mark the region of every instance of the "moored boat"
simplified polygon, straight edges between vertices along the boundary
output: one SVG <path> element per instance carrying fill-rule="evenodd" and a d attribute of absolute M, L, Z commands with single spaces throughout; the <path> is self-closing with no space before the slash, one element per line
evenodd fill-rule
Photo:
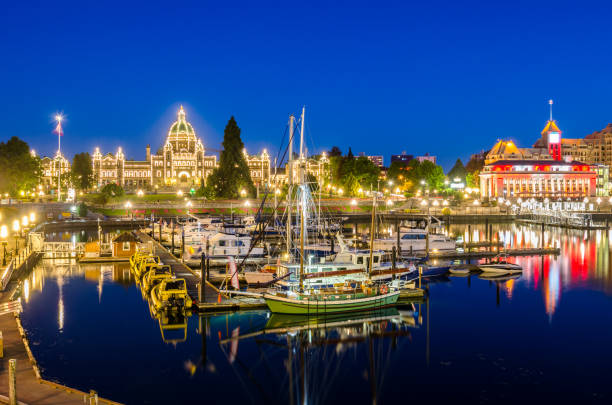
<path fill-rule="evenodd" d="M 152 288 L 151 293 L 151 302 L 156 310 L 178 310 L 184 308 L 191 308 L 192 305 L 192 301 L 186 289 L 186 283 L 184 279 L 181 278 L 177 279 L 164 279 Z"/>
<path fill-rule="evenodd" d="M 393 306 L 398 300 L 400 293 L 399 291 L 388 291 L 386 285 L 385 286 L 362 289 L 351 289 L 348 291 L 326 291 L 320 290 L 313 294 L 307 293 L 279 292 L 273 293 L 265 293 L 263 296 L 270 310 L 274 313 L 309 315 L 318 314 L 365 311 Z"/>

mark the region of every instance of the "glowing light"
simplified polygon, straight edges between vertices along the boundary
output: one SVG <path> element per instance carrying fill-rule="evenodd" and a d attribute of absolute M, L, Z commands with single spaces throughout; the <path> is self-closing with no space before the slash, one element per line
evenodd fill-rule
<path fill-rule="evenodd" d="M 8 237 L 8 230 L 6 225 L 2 225 L 0 228 L 0 238 L 5 239 Z"/>
<path fill-rule="evenodd" d="M 132 203 L 129 201 L 128 200 L 125 204 L 125 208 L 128 209 L 132 207 Z"/>
<path fill-rule="evenodd" d="M 425 206 L 429 205 L 428 204 L 427 200 L 422 200 L 421 203 L 421 205 Z"/>
<path fill-rule="evenodd" d="M 442 205 L 444 206 L 448 206 L 449 204 L 450 203 L 446 200 L 443 200 Z"/>
<path fill-rule="evenodd" d="M 188 209 L 189 208 L 193 206 L 191 205 L 193 205 L 191 201 L 187 201 L 186 205 Z"/>
<path fill-rule="evenodd" d="M 182 190 L 178 190 L 177 192 L 177 196 L 181 197 L 183 196 L 183 192 Z"/>
<path fill-rule="evenodd" d="M 137 196 L 140 197 L 142 197 L 144 194 L 143 190 L 138 190 L 137 192 Z"/>
<path fill-rule="evenodd" d="M 434 200 L 432 204 L 434 206 L 439 206 L 439 202 L 436 200 Z"/>
<path fill-rule="evenodd" d="M 23 226 L 26 227 L 28 226 L 29 222 L 28 216 L 23 216 L 21 221 Z"/>
<path fill-rule="evenodd" d="M 343 195 L 344 191 L 342 188 L 339 188 L 338 190 L 338 194 L 341 195 Z"/>
<path fill-rule="evenodd" d="M 25 193 L 22 189 L 22 191 L 20 191 L 20 195 L 23 196 L 25 195 Z"/>
<path fill-rule="evenodd" d="M 386 205 L 390 207 L 391 206 L 393 205 L 393 201 L 390 199 L 389 198 L 386 202 Z"/>
<path fill-rule="evenodd" d="M 250 207 L 251 203 L 250 205 L 250 201 L 246 200 L 248 201 L 245 201 L 244 206 L 246 207 Z"/>
<path fill-rule="evenodd" d="M 32 211 L 29 215 L 29 219 L 31 223 L 34 223 L 35 221 L 35 213 L 33 212 Z"/>
<path fill-rule="evenodd" d="M 62 122 L 64 118 L 61 114 L 56 114 L 55 119 L 58 123 L 58 124 Z"/>
<path fill-rule="evenodd" d="M 18 232 L 20 229 L 20 224 L 19 219 L 18 221 L 17 219 L 13 221 L 13 227 L 12 227 L 14 232 Z"/>
<path fill-rule="evenodd" d="M 583 201 L 585 204 L 589 202 L 589 200 L 586 196 Z"/>
<path fill-rule="evenodd" d="M 602 200 L 599 196 L 596 201 L 598 205 L 599 204 L 603 201 Z"/>
<path fill-rule="evenodd" d="M 357 205 L 357 201 L 354 199 L 352 199 L 350 204 L 352 205 L 350 206 L 354 206 L 353 207 Z"/>
<path fill-rule="evenodd" d="M 240 192 L 241 197 L 245 197 L 246 195 L 246 191 L 245 189 L 241 189 Z"/>
<path fill-rule="evenodd" d="M 481 203 L 477 200 L 474 200 L 473 205 L 477 205 L 476 206 L 480 204 Z"/>

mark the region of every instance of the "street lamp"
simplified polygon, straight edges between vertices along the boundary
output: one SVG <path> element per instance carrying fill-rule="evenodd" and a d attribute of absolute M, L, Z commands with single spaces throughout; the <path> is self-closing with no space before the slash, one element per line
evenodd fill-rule
<path fill-rule="evenodd" d="M 344 192 L 345 191 L 341 188 L 338 189 L 338 193 L 341 197 L 342 196 Z"/>
<path fill-rule="evenodd" d="M 246 191 L 245 189 L 241 189 L 240 192 L 241 197 L 243 197 L 243 199 L 246 195 Z"/>
<path fill-rule="evenodd" d="M 13 222 L 13 229 L 15 237 L 15 250 L 17 253 L 18 249 L 18 241 L 20 228 L 20 224 L 19 220 L 15 219 Z"/>
<path fill-rule="evenodd" d="M 596 200 L 596 202 L 598 206 L 598 210 L 599 212 L 601 201 L 602 203 L 602 200 L 599 196 Z"/>
<path fill-rule="evenodd" d="M 177 196 L 181 197 L 183 196 L 183 192 L 182 190 L 178 190 L 177 192 Z"/>
<path fill-rule="evenodd" d="M 354 215 L 355 211 L 355 206 L 357 205 L 357 201 L 354 199 L 352 199 L 350 205 L 351 203 L 352 210 Z"/>
<path fill-rule="evenodd" d="M 6 225 L 2 225 L 0 228 L 0 238 L 3 248 L 3 260 L 2 265 L 6 267 L 6 249 L 8 242 L 7 243 L 8 234 L 8 230 Z"/>
<path fill-rule="evenodd" d="M 389 198 L 386 202 L 387 207 L 389 208 L 393 205 L 393 201 L 390 199 Z"/>
<path fill-rule="evenodd" d="M 193 205 L 191 201 L 187 201 L 186 205 L 187 209 L 188 216 L 190 213 L 190 209 L 192 206 Z"/>
<path fill-rule="evenodd" d="M 29 215 L 29 220 L 31 224 L 32 222 L 32 225 L 35 221 L 35 213 L 33 212 L 32 211 Z"/>
<path fill-rule="evenodd" d="M 137 196 L 140 197 L 142 197 L 144 194 L 143 190 L 138 190 L 137 192 Z"/>
<path fill-rule="evenodd" d="M 129 216 L 131 212 L 132 204 L 130 201 L 128 201 L 125 203 L 126 215 Z M 131 218 L 133 219 L 133 212 Z"/>

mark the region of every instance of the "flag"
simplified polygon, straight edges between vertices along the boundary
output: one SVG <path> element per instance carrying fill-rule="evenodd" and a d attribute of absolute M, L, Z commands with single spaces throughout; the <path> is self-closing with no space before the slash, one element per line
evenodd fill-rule
<path fill-rule="evenodd" d="M 228 269 L 231 279 L 231 284 L 237 291 L 239 288 L 239 283 L 237 271 L 237 267 L 233 257 L 228 256 L 228 265 L 229 263 Z"/>

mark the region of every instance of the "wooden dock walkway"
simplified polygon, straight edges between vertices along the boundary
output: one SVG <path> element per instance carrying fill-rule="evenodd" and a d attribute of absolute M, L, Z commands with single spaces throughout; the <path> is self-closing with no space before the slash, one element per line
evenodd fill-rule
<path fill-rule="evenodd" d="M 169 252 L 166 248 L 149 236 L 139 231 L 138 236 L 143 242 L 152 244 L 154 254 L 160 257 L 163 263 L 171 266 L 173 272 L 177 278 L 184 278 L 186 281 L 188 293 L 197 305 L 199 310 L 205 312 L 222 312 L 242 310 L 266 308 L 265 300 L 249 297 L 241 297 L 229 298 L 224 294 L 220 294 L 218 289 L 211 284 L 205 282 L 203 286 L 201 300 L 199 296 L 199 286 L 201 278 L 199 272 L 194 271 Z"/>
<path fill-rule="evenodd" d="M 560 255 L 560 248 L 520 248 L 514 249 L 472 250 L 460 252 L 456 251 L 448 251 L 430 252 L 430 258 L 441 259 L 467 259 L 478 258 L 493 257 L 502 254 L 506 254 L 509 256 L 521 256 L 544 255 Z"/>

